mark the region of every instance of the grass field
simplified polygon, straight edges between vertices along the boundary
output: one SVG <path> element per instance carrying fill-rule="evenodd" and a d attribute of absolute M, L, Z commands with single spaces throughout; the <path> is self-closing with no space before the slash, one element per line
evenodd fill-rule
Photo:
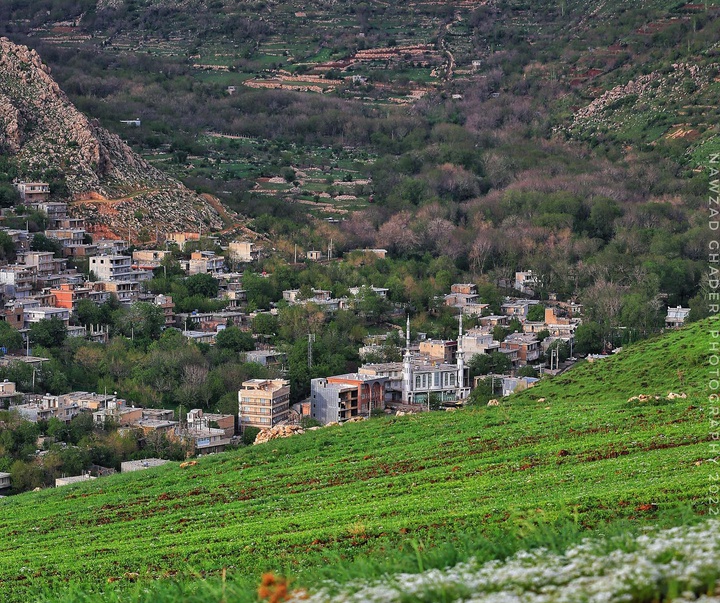
<path fill-rule="evenodd" d="M 487 558 L 507 555 L 534 542 L 566 546 L 589 534 L 692 522 L 709 513 L 707 483 L 711 472 L 706 381 L 709 325 L 707 321 L 657 339 L 637 344 L 610 359 L 582 365 L 494 407 L 468 408 L 460 411 L 384 418 L 325 429 L 255 447 L 201 459 L 197 465 L 183 469 L 174 464 L 139 473 L 116 476 L 74 486 L 0 499 L 0 599 L 7 602 L 33 600 L 92 601 L 251 601 L 262 572 L 270 571 L 294 577 L 297 584 L 316 588 L 324 577 L 375 577 L 389 571 L 445 566 L 476 554 L 481 542 Z M 686 398 L 666 399 L 669 391 L 686 394 Z M 651 395 L 648 402 L 627 399 L 640 394 Z"/>

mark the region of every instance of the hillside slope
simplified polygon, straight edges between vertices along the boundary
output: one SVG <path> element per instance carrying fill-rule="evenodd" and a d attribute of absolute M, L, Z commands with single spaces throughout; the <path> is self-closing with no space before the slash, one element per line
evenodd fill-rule
<path fill-rule="evenodd" d="M 336 427 L 200 460 L 197 465 L 182 469 L 175 465 L 0 500 L 0 597 L 4 601 L 26 601 L 44 591 L 54 600 L 71 587 L 87 591 L 133 588 L 169 578 L 180 582 L 217 575 L 226 567 L 230 581 L 254 583 L 264 570 L 286 571 L 307 582 L 331 561 L 350 560 L 362 553 L 377 557 L 410 541 L 428 546 L 468 535 L 573 517 L 582 528 L 593 529 L 624 519 L 639 525 L 653 524 L 659 514 L 690 505 L 695 515 L 708 513 L 707 484 L 711 471 L 705 385 L 709 321 L 634 346 L 610 359 L 582 366 L 511 399 L 502 406 L 381 419 Z M 641 393 L 651 396 L 649 402 L 628 399 Z M 669 392 L 685 393 L 685 398 L 666 399 Z"/>
<path fill-rule="evenodd" d="M 118 136 L 107 131 L 78 111 L 60 89 L 35 51 L 0 37 L 0 149 L 17 165 L 20 178 L 27 180 L 48 180 L 55 183 L 63 193 L 78 201 L 78 210 L 96 224 L 103 224 L 116 233 L 127 232 L 129 226 L 136 233 L 149 225 L 184 230 L 203 224 L 211 228 L 220 228 L 221 221 L 216 211 L 199 196 L 137 156 Z"/>

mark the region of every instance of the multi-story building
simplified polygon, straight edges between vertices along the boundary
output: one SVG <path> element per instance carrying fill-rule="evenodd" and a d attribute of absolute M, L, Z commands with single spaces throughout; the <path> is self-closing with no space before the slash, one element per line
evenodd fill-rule
<path fill-rule="evenodd" d="M 102 283 L 101 284 L 105 293 L 115 295 L 122 304 L 129 305 L 139 300 L 139 283 L 136 281 L 107 281 Z"/>
<path fill-rule="evenodd" d="M 507 336 L 500 346 L 500 351 L 513 351 L 517 352 L 517 362 L 521 364 L 531 364 L 538 361 L 542 350 L 540 342 L 533 334 L 523 333 L 514 333 Z"/>
<path fill-rule="evenodd" d="M 451 364 L 454 360 L 458 345 L 457 340 L 438 340 L 430 339 L 420 342 L 419 351 L 421 356 L 425 356 L 432 361 L 439 361 Z"/>
<path fill-rule="evenodd" d="M 239 403 L 239 424 L 241 431 L 250 426 L 267 429 L 287 420 L 289 415 L 289 399 L 290 389 L 288 381 L 281 379 L 253 379 L 244 382 L 238 393 Z"/>
<path fill-rule="evenodd" d="M 134 269 L 150 271 L 161 266 L 161 263 L 164 258 L 172 252 L 167 251 L 156 250 L 139 250 L 133 251 L 132 258 L 132 265 Z"/>
<path fill-rule="evenodd" d="M 29 327 L 32 323 L 36 323 L 42 320 L 49 320 L 55 318 L 63 321 L 66 325 L 69 323 L 70 313 L 68 309 L 64 308 L 45 306 L 37 306 L 39 307 L 25 308 L 24 312 L 25 328 Z"/>
<path fill-rule="evenodd" d="M 470 358 L 474 355 L 479 354 L 489 354 L 494 351 L 498 351 L 500 347 L 500 342 L 494 340 L 492 333 L 487 330 L 475 328 L 477 329 L 470 329 L 463 337 L 463 346 L 468 358 Z"/>
<path fill-rule="evenodd" d="M 75 310 L 78 302 L 83 299 L 89 299 L 91 291 L 90 287 L 82 287 L 72 283 L 65 283 L 60 285 L 57 289 L 51 289 L 50 292 L 55 298 L 55 306 L 59 308 L 65 308 L 72 311 Z"/>
<path fill-rule="evenodd" d="M 34 268 L 23 265 L 9 265 L 0 268 L 0 284 L 5 285 L 5 297 L 10 298 L 21 299 L 29 297 L 36 281 L 36 272 Z"/>
<path fill-rule="evenodd" d="M 134 277 L 135 273 L 132 269 L 132 258 L 124 255 L 101 255 L 90 258 L 89 268 L 96 276 L 99 281 L 131 281 L 136 280 Z"/>
<path fill-rule="evenodd" d="M 191 258 L 187 263 L 187 271 L 189 275 L 198 274 L 213 274 L 222 272 L 224 269 L 224 257 L 216 255 L 213 251 L 196 251 L 191 254 Z"/>
<path fill-rule="evenodd" d="M 165 319 L 165 327 L 172 327 L 175 319 L 174 310 L 175 305 L 171 296 L 161 294 L 154 297 L 153 303 L 162 309 Z"/>
<path fill-rule="evenodd" d="M 87 233 L 84 229 L 49 229 L 45 231 L 45 236 L 58 241 L 65 247 L 83 244 Z"/>
<path fill-rule="evenodd" d="M 25 203 L 36 203 L 45 201 L 50 194 L 49 185 L 48 183 L 38 182 L 19 182 L 14 185 L 20 194 L 21 199 Z"/>
<path fill-rule="evenodd" d="M 367 417 L 375 409 L 383 409 L 385 400 L 385 384 L 388 378 L 356 373 L 322 378 L 311 379 L 311 416 L 323 424 L 334 422 L 342 422 L 357 416 Z"/>
<path fill-rule="evenodd" d="M 55 260 L 53 252 L 29 251 L 18 254 L 18 259 L 23 265 L 34 268 L 38 278 L 45 278 L 58 273 L 65 269 L 66 260 Z"/>
<path fill-rule="evenodd" d="M 229 244 L 229 253 L 231 259 L 240 262 L 251 262 L 257 260 L 259 255 L 258 251 L 254 249 L 254 243 L 246 241 L 234 241 Z"/>

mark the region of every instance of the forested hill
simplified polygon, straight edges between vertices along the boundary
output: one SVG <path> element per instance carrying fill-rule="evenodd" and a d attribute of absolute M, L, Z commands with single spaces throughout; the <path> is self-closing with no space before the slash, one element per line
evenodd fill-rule
<path fill-rule="evenodd" d="M 666 306 L 691 305 L 702 315 L 701 278 L 708 233 L 700 218 L 708 183 L 706 160 L 717 149 L 718 5 L 669 2 L 496 0 L 480 6 L 465 2 L 339 2 L 325 3 L 134 0 L 17 2 L 0 6 L 0 27 L 13 39 L 37 49 L 76 106 L 122 137 L 152 163 L 195 190 L 215 194 L 233 209 L 254 219 L 253 227 L 271 237 L 277 252 L 290 262 L 294 249 L 326 249 L 331 239 L 336 254 L 360 247 L 385 247 L 394 258 L 440 258 L 447 273 L 505 283 L 516 270 L 531 269 L 540 277 L 541 292 L 587 301 L 590 318 L 649 331 L 661 324 Z M 128 127 L 119 120 L 141 118 L 142 127 Z"/>

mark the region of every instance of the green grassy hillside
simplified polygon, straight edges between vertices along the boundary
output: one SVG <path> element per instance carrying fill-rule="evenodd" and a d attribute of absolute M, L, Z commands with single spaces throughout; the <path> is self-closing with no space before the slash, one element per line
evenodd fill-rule
<path fill-rule="evenodd" d="M 84 600 L 79 593 L 105 592 L 103 600 L 117 600 L 128 591 L 138 600 L 173 600 L 210 600 L 178 594 L 198 587 L 198 577 L 216 580 L 226 568 L 228 589 L 251 601 L 262 571 L 283 572 L 310 586 L 332 566 L 364 555 L 370 558 L 401 556 L 412 549 L 429 551 L 445 541 L 501 531 L 522 535 L 526 527 L 566 521 L 582 530 L 606 529 L 621 520 L 641 527 L 670 516 L 675 509 L 692 507 L 692 518 L 708 512 L 707 481 L 710 474 L 706 382 L 709 322 L 627 348 L 616 357 L 582 366 L 513 398 L 503 406 L 384 419 L 332 428 L 200 460 L 197 465 L 182 469 L 175 465 L 0 500 L 0 600 L 25 601 L 44 596 L 52 600 Z M 628 401 L 629 396 L 651 394 L 651 402 Z M 686 398 L 666 400 L 669 391 L 686 393 Z"/>

